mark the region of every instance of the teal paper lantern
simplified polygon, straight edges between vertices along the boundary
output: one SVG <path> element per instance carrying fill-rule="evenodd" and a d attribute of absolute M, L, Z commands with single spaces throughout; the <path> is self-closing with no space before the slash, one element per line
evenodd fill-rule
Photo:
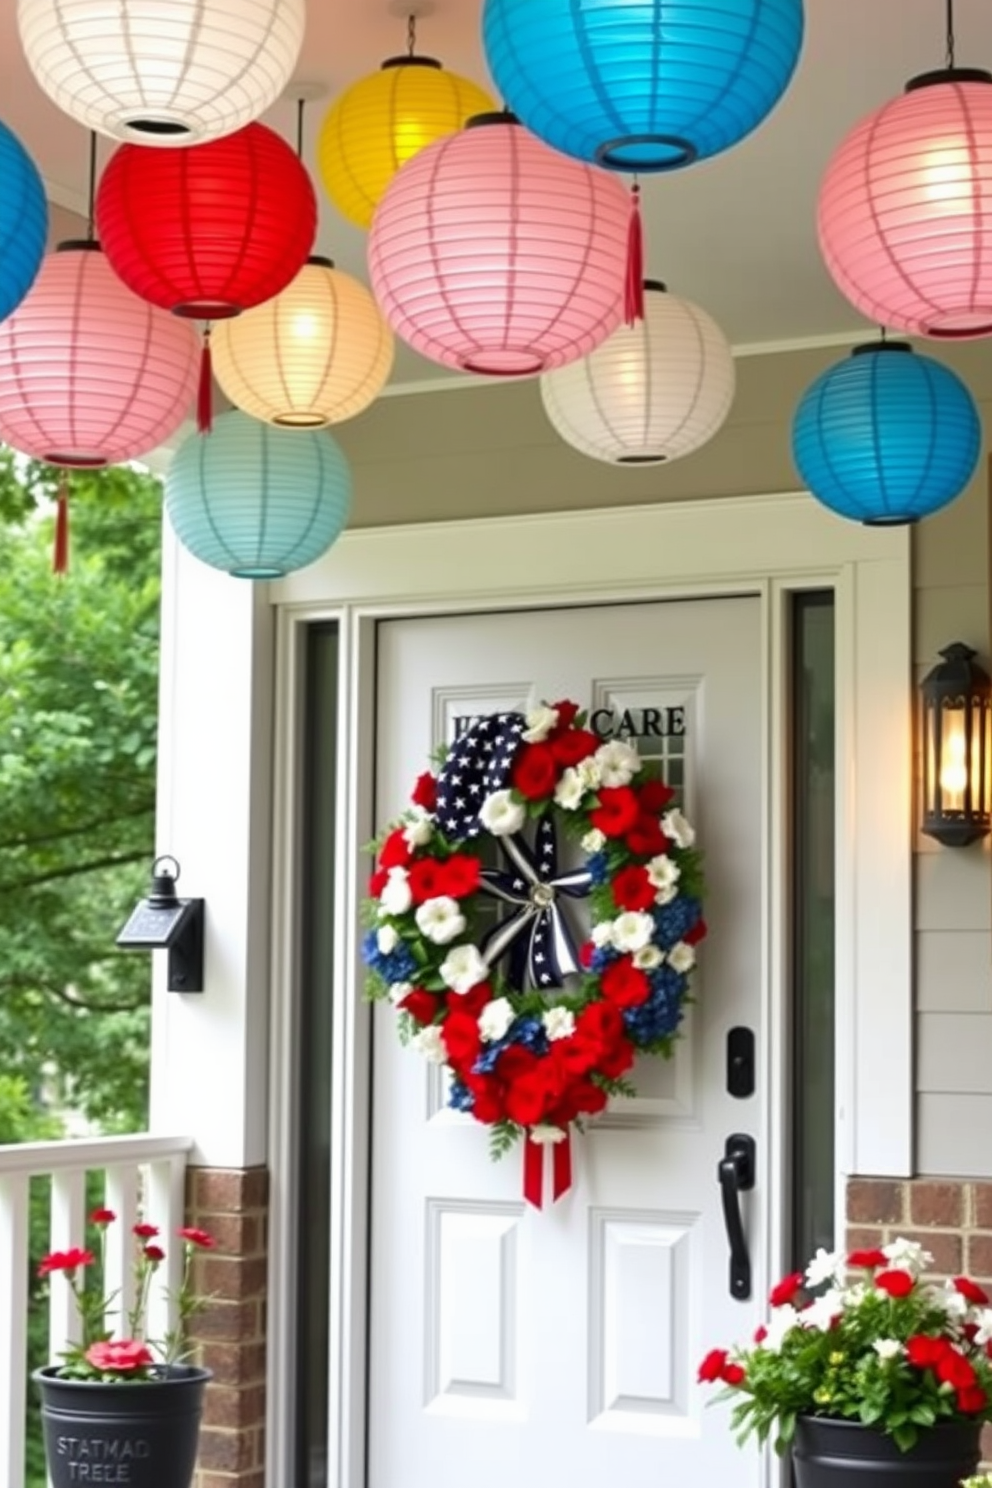
<path fill-rule="evenodd" d="M 725 151 L 754 130 L 775 106 L 791 79 L 800 54 L 804 29 L 803 0 L 484 0 L 483 41 L 490 72 L 506 104 L 529 130 L 562 153 L 611 169 L 645 173 L 672 170 Z"/>
<path fill-rule="evenodd" d="M 350 510 L 352 482 L 350 468 L 335 439 L 324 430 L 287 430 L 265 424 L 236 410 L 215 417 L 210 435 L 192 434 L 178 450 L 165 481 L 165 506 L 171 523 L 182 545 L 205 563 L 241 579 L 274 579 L 312 563 L 329 549 L 344 527 Z"/>
<path fill-rule="evenodd" d="M 16 136 L 4 125 L 0 123 L 0 320 L 6 319 L 23 300 L 38 274 L 44 254 L 48 229 L 48 209 L 43 183 L 34 163 Z"/>
<path fill-rule="evenodd" d="M 961 493 L 975 471 L 981 443 L 980 417 L 968 388 L 952 370 L 901 342 L 877 342 L 857 347 L 850 357 L 825 371 L 806 391 L 794 418 L 792 437 L 794 461 L 807 487 L 818 500 L 840 515 L 870 525 L 910 524 L 939 510 Z"/>

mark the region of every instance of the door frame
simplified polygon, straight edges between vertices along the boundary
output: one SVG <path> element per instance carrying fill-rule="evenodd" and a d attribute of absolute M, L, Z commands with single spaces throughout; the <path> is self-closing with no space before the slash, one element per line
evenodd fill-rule
<path fill-rule="evenodd" d="M 837 1212 L 840 1230 L 846 1181 L 853 1173 L 907 1177 L 912 1165 L 911 802 L 911 578 L 908 528 L 869 529 L 839 520 L 802 493 L 352 530 L 316 564 L 269 587 L 276 614 L 272 947 L 270 1021 L 269 1159 L 274 1197 L 270 1218 L 267 1472 L 272 1482 L 288 1480 L 293 1445 L 295 1316 L 294 1190 L 297 1181 L 294 1082 L 297 1055 L 298 935 L 305 637 L 311 623 L 336 621 L 340 635 L 337 866 L 333 986 L 347 990 L 333 1008 L 330 1332 L 328 1481 L 338 1486 L 365 1483 L 370 1039 L 370 1009 L 353 993 L 362 983 L 359 908 L 369 867 L 363 848 L 372 834 L 376 626 L 381 619 L 464 612 L 755 594 L 762 608 L 763 901 L 768 908 L 762 931 L 762 1103 L 770 1137 L 770 1195 L 765 1262 L 771 1275 L 781 1266 L 786 1227 L 787 1152 L 782 1137 L 790 1050 L 785 1015 L 788 968 L 788 711 L 788 597 L 797 590 L 833 589 L 835 600 L 837 690 L 836 925 Z"/>

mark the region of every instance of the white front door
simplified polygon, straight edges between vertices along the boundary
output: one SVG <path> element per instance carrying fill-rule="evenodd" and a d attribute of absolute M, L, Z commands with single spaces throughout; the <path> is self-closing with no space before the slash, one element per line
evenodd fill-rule
<path fill-rule="evenodd" d="M 633 741 L 644 756 L 660 755 L 705 852 L 707 937 L 693 985 L 695 1001 L 673 1060 L 643 1058 L 634 1068 L 637 1099 L 619 1099 L 573 1143 L 574 1186 L 560 1202 L 539 1212 L 523 1201 L 521 1152 L 491 1162 L 486 1127 L 448 1109 L 436 1069 L 398 1041 L 391 1007 L 376 1006 L 373 1040 L 369 1407 L 369 1488 L 595 1488 L 608 1483 L 630 1488 L 753 1488 L 762 1476 L 758 1455 L 734 1446 L 726 1406 L 708 1407 L 695 1370 L 706 1350 L 749 1337 L 763 1312 L 769 1195 L 766 1040 L 761 1026 L 764 901 L 761 616 L 757 597 L 387 620 L 378 627 L 375 815 L 378 828 L 399 814 L 436 746 L 453 738 L 457 719 L 565 697 L 599 713 L 600 726 L 649 728 Z M 752 1272 L 750 1298 L 731 1296 L 728 1237 L 716 1171 L 731 1134 L 754 1138 L 756 1183 L 740 1202 Z M 728 1034 L 751 1029 L 756 1051 L 756 1093 L 738 1097 L 728 1092 Z"/>

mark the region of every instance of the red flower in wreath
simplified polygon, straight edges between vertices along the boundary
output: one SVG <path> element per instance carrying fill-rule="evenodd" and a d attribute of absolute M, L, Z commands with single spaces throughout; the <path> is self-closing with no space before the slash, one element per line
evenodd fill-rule
<path fill-rule="evenodd" d="M 446 895 L 449 891 L 444 887 L 445 881 L 446 865 L 432 858 L 422 858 L 411 862 L 408 872 L 408 879 L 410 891 L 414 904 L 421 904 L 431 899 Z"/>
<path fill-rule="evenodd" d="M 386 870 L 392 867 L 406 866 L 410 861 L 412 853 L 403 829 L 398 827 L 388 835 L 383 844 L 379 854 L 379 867 Z"/>
<path fill-rule="evenodd" d="M 420 988 L 413 988 L 397 1005 L 404 1010 L 410 1013 L 419 1024 L 424 1025 L 432 1023 L 438 1009 L 438 999 L 435 994 Z"/>
<path fill-rule="evenodd" d="M 514 761 L 511 776 L 513 785 L 527 800 L 539 800 L 552 794 L 559 778 L 559 769 L 551 746 L 546 743 L 524 744 Z"/>
<path fill-rule="evenodd" d="M 629 832 L 639 819 L 640 811 L 637 794 L 628 786 L 603 787 L 598 793 L 599 806 L 590 813 L 591 824 L 610 838 L 620 837 Z"/>
<path fill-rule="evenodd" d="M 424 772 L 418 777 L 411 795 L 411 799 L 413 803 L 428 812 L 434 812 L 437 801 L 436 778 L 431 772 Z"/>
<path fill-rule="evenodd" d="M 624 910 L 641 911 L 648 910 L 654 903 L 656 890 L 649 880 L 647 869 L 642 865 L 633 864 L 617 872 L 612 883 L 612 890 L 614 901 L 618 908 Z"/>
<path fill-rule="evenodd" d="M 442 865 L 440 893 L 459 900 L 476 892 L 480 883 L 482 864 L 479 858 L 463 854 L 455 854 Z"/>
<path fill-rule="evenodd" d="M 573 767 L 596 752 L 601 741 L 590 730 L 576 729 L 551 735 L 548 742 L 554 759 L 562 767 Z"/>
<path fill-rule="evenodd" d="M 622 1009 L 632 1007 L 645 1003 L 650 993 L 650 984 L 644 971 L 634 966 L 631 957 L 623 957 L 608 966 L 603 973 L 602 982 L 604 995 Z"/>

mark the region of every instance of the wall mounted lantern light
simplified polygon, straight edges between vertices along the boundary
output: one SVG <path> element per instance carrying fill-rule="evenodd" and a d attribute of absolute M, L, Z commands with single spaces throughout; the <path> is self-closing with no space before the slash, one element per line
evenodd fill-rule
<path fill-rule="evenodd" d="M 988 834 L 992 809 L 990 778 L 992 731 L 992 682 L 986 672 L 974 662 L 975 650 L 962 643 L 953 643 L 939 652 L 943 659 L 921 682 L 922 714 L 923 794 L 922 831 L 948 846 L 964 846 Z"/>
<path fill-rule="evenodd" d="M 203 992 L 204 899 L 178 899 L 175 890 L 180 871 L 178 862 L 170 856 L 162 856 L 153 863 L 150 890 L 147 898 L 140 901 L 116 938 L 117 946 L 125 950 L 148 950 L 165 947 L 169 951 L 167 985 L 169 992 Z"/>

